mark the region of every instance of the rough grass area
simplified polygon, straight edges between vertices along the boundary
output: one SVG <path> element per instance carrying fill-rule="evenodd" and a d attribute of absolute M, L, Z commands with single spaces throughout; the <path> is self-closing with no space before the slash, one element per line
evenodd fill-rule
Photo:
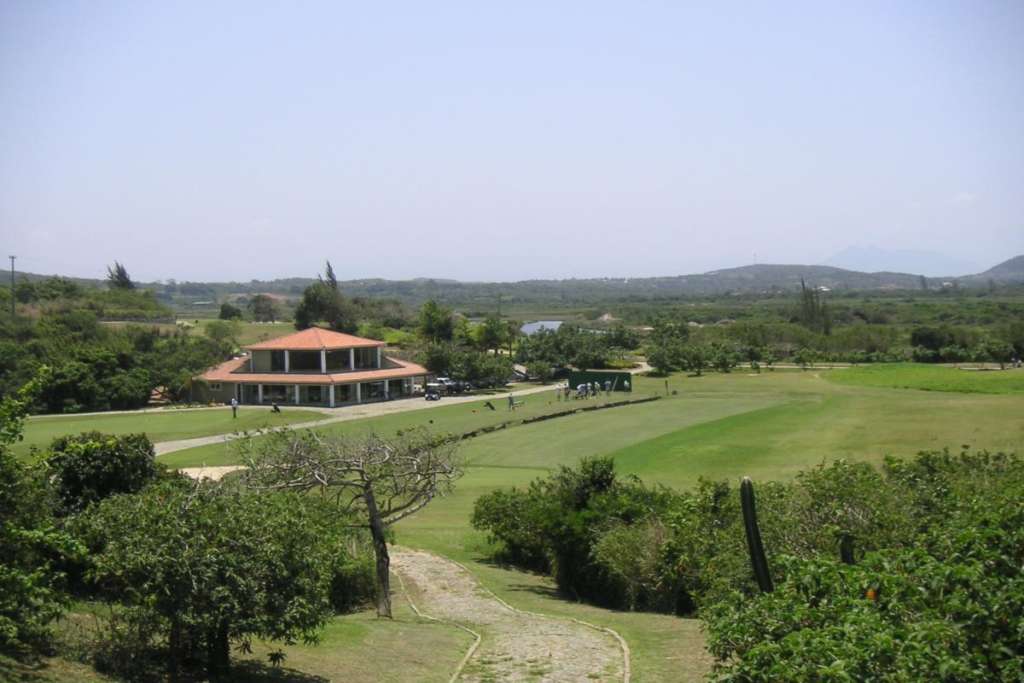
<path fill-rule="evenodd" d="M 56 437 L 93 430 L 116 434 L 145 432 L 153 443 L 257 429 L 266 426 L 278 426 L 299 422 L 308 422 L 324 417 L 323 413 L 286 407 L 281 414 L 274 414 L 269 407 L 244 406 L 239 408 L 237 419 L 233 418 L 230 408 L 211 408 L 192 410 L 174 410 L 87 416 L 62 415 L 33 417 L 27 421 L 23 441 L 15 445 L 15 454 L 27 455 L 33 446 L 44 448 Z"/>
<path fill-rule="evenodd" d="M 398 582 L 394 581 L 394 620 L 378 619 L 373 610 L 337 616 L 325 626 L 318 643 L 288 645 L 255 641 L 250 654 L 232 650 L 232 674 L 225 680 L 236 682 L 254 682 L 325 683 L 332 680 L 359 683 L 422 681 L 442 683 L 448 680 L 473 640 L 466 632 L 449 625 L 419 618 L 412 612 L 404 596 L 397 591 Z M 86 664 L 58 657 L 45 658 L 33 664 L 25 664 L 0 656 L 0 680 L 39 683 L 65 683 L 122 680 L 101 675 Z M 80 629 L 95 628 L 88 604 L 79 604 L 76 611 L 58 624 L 58 637 L 83 639 L 86 632 Z M 281 667 L 270 666 L 268 655 L 279 649 L 287 655 Z M 195 680 L 207 680 L 201 676 Z"/>
<path fill-rule="evenodd" d="M 293 333 L 297 330 L 291 322 L 262 323 L 244 321 L 240 323 L 237 343 L 242 346 L 253 344 Z M 193 334 L 203 334 L 207 325 L 211 323 L 214 319 L 189 319 L 183 316 L 178 316 L 183 320 L 196 326 L 190 329 Z"/>
<path fill-rule="evenodd" d="M 861 366 L 828 376 L 831 381 L 847 385 L 882 387 L 931 391 L 965 393 L 1004 394 L 1024 393 L 1024 369 L 991 370 L 961 369 L 955 367 L 925 364 L 903 363 Z"/>

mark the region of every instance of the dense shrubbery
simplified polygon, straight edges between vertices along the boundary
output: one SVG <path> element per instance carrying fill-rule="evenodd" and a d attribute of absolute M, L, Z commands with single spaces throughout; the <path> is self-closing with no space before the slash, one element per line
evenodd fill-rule
<path fill-rule="evenodd" d="M 741 322 L 694 329 L 681 336 L 664 335 L 658 327 L 680 328 L 680 323 L 658 319 L 645 344 L 648 360 L 659 373 L 687 370 L 695 374 L 706 367 L 715 367 L 730 356 L 738 361 L 759 362 L 769 359 L 805 365 L 821 362 L 867 363 L 912 361 L 925 363 L 990 362 L 1006 363 L 1024 353 L 1024 330 L 1018 322 L 986 329 L 942 326 L 924 326 L 905 331 L 893 325 L 859 324 L 833 328 L 828 335 L 791 323 L 763 323 Z"/>
<path fill-rule="evenodd" d="M 998 456 L 965 456 L 958 459 L 930 453 L 911 463 L 889 462 L 886 477 L 905 494 L 900 501 L 905 525 L 878 550 L 866 553 L 855 565 L 845 565 L 828 556 L 779 558 L 776 574 L 782 577 L 773 593 L 751 597 L 734 591 L 705 611 L 711 651 L 719 658 L 720 681 L 808 680 L 813 679 L 904 681 L 908 680 L 1017 681 L 1024 677 L 1024 482 L 1020 461 Z"/>
<path fill-rule="evenodd" d="M 537 363 L 558 369 L 572 367 L 579 369 L 601 369 L 611 367 L 614 361 L 622 359 L 625 353 L 640 346 L 638 333 L 619 325 L 603 332 L 584 329 L 574 325 L 563 324 L 556 330 L 543 329 L 520 340 L 515 355 L 517 362 L 526 364 Z"/>
<path fill-rule="evenodd" d="M 212 676 L 223 672 L 229 665 L 230 642 L 246 646 L 252 636 L 289 642 L 297 638 L 314 640 L 318 629 L 333 612 L 332 601 L 350 606 L 366 599 L 346 588 L 365 589 L 367 564 L 352 560 L 344 540 L 352 536 L 339 516 L 319 498 L 294 494 L 254 494 L 229 486 L 195 482 L 174 478 L 149 487 L 140 493 L 110 497 L 75 519 L 71 527 L 90 549 L 88 577 L 102 596 L 123 607 L 128 630 L 117 643 L 102 643 L 98 650 L 108 658 L 97 663 L 121 674 L 139 675 L 134 668 L 153 656 L 170 663 L 172 670 L 190 661 L 203 661 Z"/>
<path fill-rule="evenodd" d="M 502 560 L 553 574 L 561 590 L 573 596 L 609 606 L 648 609 L 684 614 L 696 611 L 708 621 L 712 647 L 726 680 L 808 680 L 833 671 L 838 678 L 865 680 L 889 670 L 890 680 L 910 680 L 918 670 L 935 674 L 924 678 L 946 680 L 1018 680 L 1024 643 L 1024 463 L 1011 455 L 931 452 L 908 461 L 889 459 L 881 469 L 839 461 L 803 472 L 791 483 L 762 483 L 758 491 L 761 530 L 777 590 L 760 596 L 752 575 L 736 489 L 725 482 L 702 482 L 693 492 L 679 493 L 616 477 L 610 460 L 588 460 L 531 484 L 527 490 L 496 491 L 477 500 L 472 524 L 489 533 Z M 839 563 L 842 538 L 851 538 L 856 565 Z"/>
<path fill-rule="evenodd" d="M 39 379 L 29 384 L 14 397 L 8 397 L 0 401 L 0 652 L 16 654 L 35 651 L 45 646 L 50 636 L 51 621 L 68 605 L 68 597 L 64 589 L 64 577 L 58 567 L 63 558 L 78 558 L 81 549 L 74 539 L 55 526 L 53 496 L 42 473 L 18 462 L 9 446 L 20 439 L 27 409 L 45 378 L 45 370 Z"/>
<path fill-rule="evenodd" d="M 145 434 L 110 435 L 94 431 L 72 436 L 59 437 L 52 442 L 46 462 L 46 467 L 52 478 L 51 482 L 65 512 L 72 513 L 83 510 L 89 505 L 117 493 L 135 493 L 154 480 L 162 469 L 156 464 L 154 447 Z"/>
<path fill-rule="evenodd" d="M 245 648 L 252 637 L 285 641 L 315 638 L 320 626 L 335 611 L 351 610 L 368 602 L 374 595 L 374 561 L 368 538 L 321 498 L 288 493 L 255 493 L 229 483 L 194 482 L 178 475 L 162 474 L 145 435 L 110 436 L 94 432 L 55 439 L 46 456 L 34 465 L 16 460 L 9 446 L 20 438 L 27 409 L 48 380 L 48 368 L 15 396 L 0 400 L 0 654 L 23 657 L 48 650 L 53 622 L 70 604 L 71 595 L 107 602 L 113 610 L 78 647 L 83 656 L 99 668 L 135 681 L 170 668 L 204 666 L 212 676 L 227 669 L 231 642 Z"/>
<path fill-rule="evenodd" d="M 148 403 L 153 388 L 163 387 L 171 398 L 187 399 L 192 376 L 228 357 L 233 345 L 230 340 L 188 335 L 183 332 L 162 332 L 156 328 L 129 327 L 119 328 L 101 325 L 95 315 L 87 311 L 45 314 L 37 320 L 22 318 L 12 321 L 8 318 L 0 319 L 0 396 L 8 395 L 29 380 L 43 364 L 52 368 L 32 406 L 35 411 L 55 413 L 138 408 Z"/>

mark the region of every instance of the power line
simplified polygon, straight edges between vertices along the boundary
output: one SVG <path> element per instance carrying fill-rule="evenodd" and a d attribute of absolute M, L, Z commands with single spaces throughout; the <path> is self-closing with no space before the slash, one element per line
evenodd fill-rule
<path fill-rule="evenodd" d="M 9 256 L 11 263 L 11 284 L 10 288 L 11 304 L 11 315 L 13 319 L 16 314 L 15 285 L 15 259 L 17 258 L 14 254 Z"/>

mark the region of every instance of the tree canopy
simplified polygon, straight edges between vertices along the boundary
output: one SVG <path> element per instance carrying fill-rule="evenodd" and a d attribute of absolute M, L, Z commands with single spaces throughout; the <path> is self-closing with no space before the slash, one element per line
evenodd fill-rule
<path fill-rule="evenodd" d="M 285 491 L 304 492 L 318 489 L 344 513 L 355 513 L 370 532 L 373 540 L 377 567 L 377 612 L 379 616 L 392 617 L 389 578 L 389 559 L 386 542 L 386 528 L 423 508 L 434 498 L 448 493 L 462 471 L 455 457 L 455 441 L 417 429 L 392 439 L 371 435 L 358 439 L 324 435 L 315 431 L 277 431 L 263 438 L 241 440 L 238 445 L 248 468 L 243 479 L 249 487 L 262 491 Z"/>
<path fill-rule="evenodd" d="M 116 260 L 112 266 L 108 266 L 107 271 L 107 276 L 108 286 L 112 289 L 130 290 L 135 288 L 135 284 L 131 279 L 125 266 Z"/>

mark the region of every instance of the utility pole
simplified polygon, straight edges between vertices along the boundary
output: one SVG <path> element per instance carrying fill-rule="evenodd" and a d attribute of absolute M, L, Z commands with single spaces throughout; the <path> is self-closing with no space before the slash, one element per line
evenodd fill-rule
<path fill-rule="evenodd" d="M 9 256 L 11 263 L 11 283 L 10 287 L 11 305 L 11 314 L 13 320 L 16 314 L 15 285 L 15 262 L 16 256 L 12 255 Z"/>

